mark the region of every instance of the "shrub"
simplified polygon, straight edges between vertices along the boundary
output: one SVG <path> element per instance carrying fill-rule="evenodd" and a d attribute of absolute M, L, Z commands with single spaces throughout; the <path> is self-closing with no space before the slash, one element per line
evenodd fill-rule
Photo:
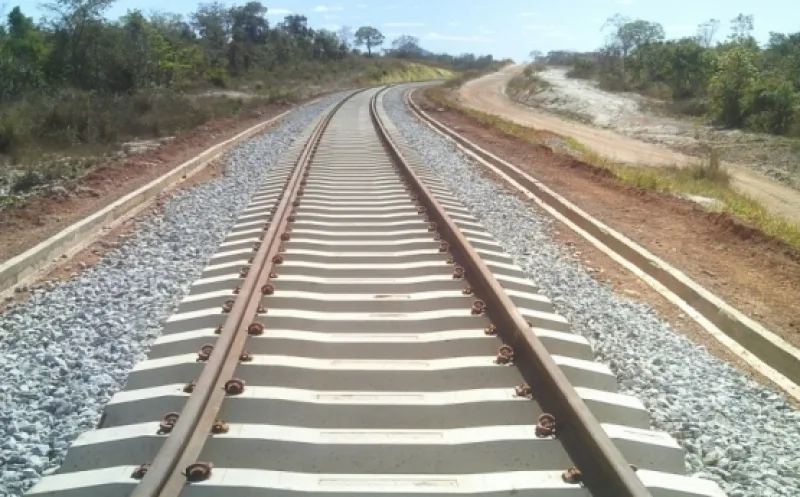
<path fill-rule="evenodd" d="M 699 117 L 707 115 L 709 111 L 708 102 L 704 99 L 697 98 L 693 99 L 675 100 L 666 103 L 666 109 L 671 112 L 676 114 L 697 117 Z"/>
<path fill-rule="evenodd" d="M 581 79 L 589 79 L 594 77 L 597 72 L 597 64 L 593 61 L 584 57 L 579 57 L 574 60 L 572 68 L 567 73 L 567 77 Z"/>
<path fill-rule="evenodd" d="M 645 86 L 641 91 L 641 93 L 649 97 L 662 100 L 670 100 L 673 96 L 673 92 L 671 87 L 665 83 L 660 82 L 656 82 L 645 85 Z"/>
<path fill-rule="evenodd" d="M 758 79 L 744 99 L 745 111 L 748 116 L 746 120 L 747 127 L 753 130 L 782 135 L 788 134 L 794 123 L 800 107 L 800 97 L 789 80 L 775 78 Z"/>

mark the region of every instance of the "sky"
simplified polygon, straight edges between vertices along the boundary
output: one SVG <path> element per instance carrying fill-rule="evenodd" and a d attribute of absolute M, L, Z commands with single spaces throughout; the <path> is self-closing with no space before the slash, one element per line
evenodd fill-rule
<path fill-rule="evenodd" d="M 395 37 L 406 34 L 418 37 L 423 48 L 436 52 L 490 54 L 498 58 L 511 58 L 519 62 L 526 59 L 531 50 L 572 50 L 585 51 L 595 49 L 603 43 L 605 36 L 601 29 L 605 20 L 616 13 L 662 23 L 669 38 L 694 35 L 697 25 L 711 18 L 719 19 L 721 23 L 718 39 L 727 36 L 731 20 L 740 13 L 755 15 L 754 34 L 759 41 L 766 42 L 769 32 L 800 32 L 800 0 L 551 0 L 547 2 L 526 0 L 261 0 L 268 9 L 267 15 L 272 23 L 280 22 L 288 13 L 305 14 L 311 27 L 337 30 L 342 26 L 357 27 L 365 25 L 374 26 L 386 36 L 386 48 Z M 155 10 L 187 14 L 195 10 L 200 0 L 117 0 L 108 13 L 108 17 L 115 18 L 134 8 L 149 12 Z M 42 13 L 40 0 L 0 0 L 6 11 L 18 3 L 25 14 L 38 19 Z M 226 4 L 244 4 L 247 0 L 230 1 Z"/>

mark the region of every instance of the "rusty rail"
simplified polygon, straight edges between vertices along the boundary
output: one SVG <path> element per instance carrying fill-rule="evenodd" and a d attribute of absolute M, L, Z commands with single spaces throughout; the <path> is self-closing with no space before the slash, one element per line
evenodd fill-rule
<path fill-rule="evenodd" d="M 257 317 L 262 295 L 278 255 L 282 236 L 286 233 L 295 202 L 308 174 L 308 169 L 320 140 L 331 118 L 345 102 L 365 89 L 354 92 L 340 101 L 317 125 L 306 144 L 287 182 L 286 187 L 258 247 L 244 281 L 205 366 L 188 400 L 167 439 L 141 480 L 132 493 L 130 497 L 163 497 L 179 495 L 188 478 L 197 477 L 202 478 L 202 472 L 210 470 L 210 466 L 196 461 L 211 430 L 229 387 L 233 390 L 236 386 L 230 384 L 234 372 L 248 336 L 250 326 L 260 326 L 254 319 L 251 323 L 247 317 Z"/>
<path fill-rule="evenodd" d="M 645 497 L 650 495 L 596 420 L 479 256 L 404 158 L 390 137 L 377 111 L 378 91 L 370 103 L 370 114 L 380 140 L 406 180 L 438 232 L 449 244 L 449 249 L 457 262 L 464 270 L 477 295 L 486 303 L 486 312 L 514 352 L 520 369 L 540 405 L 555 416 L 559 438 L 582 474 L 582 478 L 594 496 Z M 287 230 L 297 197 L 301 194 L 317 146 L 330 120 L 349 97 L 338 103 L 313 131 L 299 158 L 259 245 L 243 284 L 193 391 L 156 458 L 130 497 L 177 497 L 188 480 L 202 480 L 210 465 L 197 460 L 217 418 L 219 410 L 227 394 L 236 395 L 242 386 L 232 377 L 252 326 L 262 326 L 252 317 L 258 317 L 262 294 L 269 293 L 267 285 L 274 265 L 280 263 L 279 255 L 281 240 L 289 237 Z"/>
<path fill-rule="evenodd" d="M 379 136 L 386 149 L 408 181 L 412 190 L 417 192 L 419 203 L 442 237 L 447 242 L 456 262 L 464 269 L 464 277 L 468 278 L 473 290 L 485 303 L 487 313 L 499 334 L 513 350 L 515 361 L 528 384 L 534 397 L 544 410 L 555 416 L 558 437 L 581 473 L 583 481 L 595 497 L 647 497 L 651 494 L 604 431 L 600 424 L 552 358 L 541 341 L 531 330 L 531 326 L 519 312 L 484 262 L 430 191 L 403 157 L 377 113 L 377 94 L 370 104 L 372 118 Z"/>

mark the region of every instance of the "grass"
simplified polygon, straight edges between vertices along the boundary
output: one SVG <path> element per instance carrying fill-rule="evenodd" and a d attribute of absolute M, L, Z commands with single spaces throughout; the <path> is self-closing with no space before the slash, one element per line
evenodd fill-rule
<path fill-rule="evenodd" d="M 459 88 L 467 82 L 471 80 L 476 79 L 484 74 L 484 72 L 473 69 L 470 69 L 447 81 L 443 84 L 446 88 L 455 89 Z"/>
<path fill-rule="evenodd" d="M 487 69 L 483 70 L 479 70 L 471 69 L 463 72 L 446 81 L 443 85 L 445 88 L 454 89 L 460 88 L 467 82 L 491 73 L 496 72 L 506 66 L 506 63 L 501 62 L 493 65 Z"/>
<path fill-rule="evenodd" d="M 401 62 L 387 63 L 377 62 L 366 70 L 364 75 L 358 78 L 358 82 L 364 86 L 408 82 L 443 79 L 451 79 L 456 76 L 454 72 L 449 70 L 415 62 Z"/>
<path fill-rule="evenodd" d="M 570 155 L 592 166 L 609 170 L 617 181 L 630 187 L 673 195 L 699 195 L 717 200 L 720 205 L 719 212 L 725 212 L 756 227 L 764 233 L 782 241 L 800 253 L 800 226 L 791 223 L 784 218 L 771 213 L 757 200 L 733 190 L 729 173 L 721 166 L 717 150 L 709 149 L 704 161 L 686 167 L 670 166 L 665 167 L 635 166 L 612 161 L 586 147 L 575 139 L 559 137 L 564 146 L 554 146 L 553 142 L 558 135 L 519 125 L 496 115 L 489 114 L 462 106 L 448 98 L 446 92 L 438 87 L 426 91 L 427 97 L 438 105 L 455 111 L 482 124 L 493 128 L 505 134 L 534 144 L 547 146 L 557 153 Z"/>
<path fill-rule="evenodd" d="M 507 89 L 510 95 L 516 100 L 526 100 L 531 96 L 552 87 L 552 84 L 536 75 L 536 73 L 542 70 L 541 66 L 530 64 L 519 74 L 513 77 L 507 84 Z"/>
<path fill-rule="evenodd" d="M 292 102 L 327 91 L 383 84 L 452 78 L 457 76 L 453 71 L 417 62 L 388 59 L 349 58 L 341 61 L 320 62 L 299 60 L 279 72 L 250 74 L 247 78 L 219 80 L 211 89 L 208 85 L 173 89 L 153 89 L 131 94 L 109 94 L 68 89 L 32 94 L 0 107 L 0 183 L 4 183 L 13 169 L 17 173 L 7 186 L 10 194 L 0 197 L 0 210 L 21 205 L 19 196 L 37 186 L 79 177 L 100 163 L 124 141 L 172 136 L 197 127 L 211 120 L 247 114 L 277 102 Z"/>

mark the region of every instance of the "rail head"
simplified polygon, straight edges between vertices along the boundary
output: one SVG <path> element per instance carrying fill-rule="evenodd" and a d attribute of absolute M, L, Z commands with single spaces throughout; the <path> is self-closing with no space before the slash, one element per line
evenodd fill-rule
<path fill-rule="evenodd" d="M 558 437 L 582 474 L 582 479 L 595 497 L 649 497 L 650 493 L 605 432 L 598 421 L 552 358 L 549 353 L 476 251 L 408 162 L 392 139 L 378 112 L 378 92 L 370 102 L 370 114 L 379 136 L 387 151 L 418 195 L 418 200 L 444 240 L 448 242 L 454 258 L 465 271 L 464 277 L 468 278 L 475 294 L 481 297 L 486 305 L 486 311 L 499 333 L 514 350 L 514 355 L 520 359 L 517 363 L 535 398 L 541 406 L 555 416 L 558 427 Z"/>
<path fill-rule="evenodd" d="M 197 458 L 204 446 L 226 394 L 224 385 L 232 376 L 248 336 L 247 329 L 252 323 L 247 319 L 257 317 L 262 295 L 261 290 L 269 279 L 274 264 L 273 259 L 280 251 L 281 235 L 286 232 L 296 199 L 308 174 L 308 169 L 320 140 L 333 115 L 352 97 L 368 89 L 352 92 L 331 108 L 314 129 L 304 147 L 286 184 L 286 188 L 271 218 L 242 285 L 207 362 L 175 424 L 153 462 L 131 494 L 131 497 L 177 497 L 187 482 L 188 468 L 197 462 Z"/>

